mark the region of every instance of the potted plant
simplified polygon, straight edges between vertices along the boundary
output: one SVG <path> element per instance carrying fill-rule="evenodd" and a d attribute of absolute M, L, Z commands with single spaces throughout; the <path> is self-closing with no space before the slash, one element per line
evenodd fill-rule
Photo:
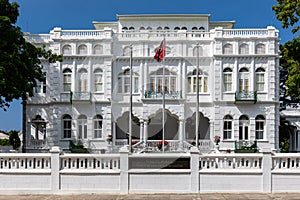
<path fill-rule="evenodd" d="M 109 144 L 112 142 L 112 134 L 108 134 L 106 140 Z"/>
<path fill-rule="evenodd" d="M 158 142 L 157 145 L 158 149 L 161 150 L 163 145 L 163 141 L 162 140 Z M 167 148 L 168 142 L 169 141 L 164 140 L 164 144 L 165 150 Z"/>

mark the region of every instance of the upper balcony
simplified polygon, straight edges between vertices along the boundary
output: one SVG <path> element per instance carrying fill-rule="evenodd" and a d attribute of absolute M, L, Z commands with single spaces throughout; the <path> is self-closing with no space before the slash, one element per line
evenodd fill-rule
<path fill-rule="evenodd" d="M 163 97 L 163 91 L 157 91 L 147 90 L 146 92 L 145 90 L 144 97 L 146 99 L 162 99 Z M 182 91 L 166 91 L 165 94 L 165 99 L 174 99 L 179 100 L 177 99 L 182 99 Z"/>
<path fill-rule="evenodd" d="M 235 103 L 254 103 L 254 105 L 257 101 L 257 91 L 237 91 L 235 94 Z"/>
<path fill-rule="evenodd" d="M 132 32 L 128 31 L 128 32 L 117 33 L 116 36 L 117 37 L 119 41 L 129 41 L 144 40 L 148 40 L 150 39 L 155 41 L 156 40 L 161 40 L 164 36 L 168 38 L 168 40 L 176 40 L 180 39 L 189 40 L 198 40 L 202 39 L 205 40 L 210 39 L 212 38 L 211 34 L 213 33 L 209 32 L 188 32 L 184 30 L 178 30 L 180 31 L 175 31 L 173 32 L 169 31 L 165 32 L 155 31 L 146 31 Z"/>

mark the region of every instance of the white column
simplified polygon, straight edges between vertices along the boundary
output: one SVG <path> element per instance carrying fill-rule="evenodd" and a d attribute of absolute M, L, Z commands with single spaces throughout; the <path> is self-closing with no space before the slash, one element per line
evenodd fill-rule
<path fill-rule="evenodd" d="M 127 147 L 122 147 L 120 150 L 120 193 L 127 194 L 128 192 L 129 183 L 128 178 L 129 180 L 128 174 L 129 164 L 128 159 L 129 151 Z"/>
<path fill-rule="evenodd" d="M 190 151 L 191 159 L 190 161 L 191 175 L 190 179 L 191 183 L 191 192 L 194 193 L 198 193 L 199 191 L 199 186 L 200 182 L 199 177 L 199 151 L 197 147 L 191 147 Z"/>
<path fill-rule="evenodd" d="M 60 178 L 59 174 L 60 166 L 60 160 L 59 156 L 61 151 L 60 147 L 56 146 L 55 146 L 50 149 L 51 156 L 51 187 L 52 193 L 57 193 L 59 191 L 60 187 Z"/>
<path fill-rule="evenodd" d="M 179 119 L 179 148 L 182 149 L 183 149 L 184 134 L 184 119 Z"/>
<path fill-rule="evenodd" d="M 148 125 L 149 121 L 148 120 L 144 120 L 144 135 L 143 140 L 144 138 L 144 144 L 146 145 L 147 144 L 148 134 Z"/>
<path fill-rule="evenodd" d="M 262 192 L 269 193 L 271 193 L 272 189 L 272 175 L 271 171 L 272 165 L 272 154 L 271 149 L 264 149 L 263 147 L 262 151 L 263 155 L 262 164 L 263 175 Z"/>
<path fill-rule="evenodd" d="M 144 135 L 144 121 L 142 120 L 140 120 L 140 142 L 143 141 Z"/>

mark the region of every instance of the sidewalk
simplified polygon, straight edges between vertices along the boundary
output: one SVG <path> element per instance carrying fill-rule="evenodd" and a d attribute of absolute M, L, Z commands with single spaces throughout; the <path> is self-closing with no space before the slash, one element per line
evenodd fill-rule
<path fill-rule="evenodd" d="M 210 194 L 137 194 L 121 195 L 113 194 L 109 195 L 105 194 L 85 194 L 63 195 L 65 194 L 59 195 L 0 195 L 0 200 L 60 200 L 300 200 L 300 193 L 277 193 L 273 194 L 255 193 L 234 193 L 230 194 L 224 193 L 212 193 Z"/>

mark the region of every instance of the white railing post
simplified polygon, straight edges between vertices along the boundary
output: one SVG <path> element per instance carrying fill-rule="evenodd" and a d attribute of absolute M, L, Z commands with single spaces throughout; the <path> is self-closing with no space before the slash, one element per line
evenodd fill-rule
<path fill-rule="evenodd" d="M 60 147 L 56 146 L 53 146 L 50 151 L 51 155 L 51 189 L 53 193 L 58 192 L 60 188 L 60 179 L 59 175 L 60 165 L 60 155 L 61 151 Z"/>
<path fill-rule="evenodd" d="M 200 192 L 199 191 L 199 186 L 200 182 L 199 177 L 199 152 L 198 148 L 193 146 L 190 150 L 190 159 L 191 177 L 190 176 L 191 184 L 191 192 L 196 193 Z"/>
<path fill-rule="evenodd" d="M 266 193 L 271 193 L 272 189 L 272 176 L 271 172 L 272 166 L 272 154 L 271 149 L 267 148 L 268 149 L 262 149 L 263 156 L 262 163 L 263 176 L 262 191 Z"/>
<path fill-rule="evenodd" d="M 129 159 L 129 151 L 127 147 L 125 146 L 126 147 L 122 147 L 119 152 L 120 154 L 120 193 L 127 194 L 129 189 L 129 184 L 128 186 L 129 180 L 128 182 L 129 177 L 128 177 Z"/>

